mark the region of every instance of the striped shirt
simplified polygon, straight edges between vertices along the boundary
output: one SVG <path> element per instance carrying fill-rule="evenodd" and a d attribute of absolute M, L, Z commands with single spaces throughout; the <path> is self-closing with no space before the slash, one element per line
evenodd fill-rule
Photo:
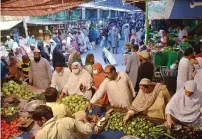
<path fill-rule="evenodd" d="M 30 62 L 27 63 L 23 63 L 23 61 L 20 61 L 18 64 L 18 69 L 20 69 L 22 71 L 24 76 L 28 77 L 28 76 L 30 69 Z"/>

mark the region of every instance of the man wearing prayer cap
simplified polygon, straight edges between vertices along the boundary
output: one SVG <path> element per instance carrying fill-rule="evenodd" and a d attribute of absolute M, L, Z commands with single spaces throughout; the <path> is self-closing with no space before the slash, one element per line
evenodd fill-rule
<path fill-rule="evenodd" d="M 41 53 L 39 49 L 37 48 L 35 48 L 34 52 L 33 50 L 34 56 L 34 60 L 31 61 L 31 65 L 29 75 L 29 83 L 35 87 L 37 88 L 44 89 L 48 88 L 51 82 L 52 74 L 50 63 L 45 59 L 41 57 Z"/>
<path fill-rule="evenodd" d="M 14 41 L 14 40 L 9 37 L 11 36 L 7 36 L 7 41 L 5 42 L 5 46 L 6 46 L 10 49 L 12 49 Z"/>

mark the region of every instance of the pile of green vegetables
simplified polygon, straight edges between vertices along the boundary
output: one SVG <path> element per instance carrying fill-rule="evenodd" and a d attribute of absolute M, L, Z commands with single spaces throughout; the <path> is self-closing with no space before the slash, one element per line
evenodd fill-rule
<path fill-rule="evenodd" d="M 105 131 L 110 130 L 108 129 L 122 131 L 126 134 L 128 135 L 132 135 L 138 137 L 146 139 L 156 139 L 163 136 L 168 136 L 166 137 L 173 138 L 167 133 L 167 129 L 163 126 L 156 126 L 151 123 L 151 122 L 146 120 L 142 118 L 138 118 L 138 117 L 132 119 L 125 124 L 123 124 L 123 118 L 125 114 L 116 112 L 113 112 L 111 116 L 110 116 L 107 124 L 105 127 Z"/>
<path fill-rule="evenodd" d="M 1 111 L 2 115 L 7 116 L 11 116 L 19 111 L 19 107 L 18 106 L 14 106 L 10 105 L 9 106 L 2 108 L 1 107 Z"/>
<path fill-rule="evenodd" d="M 86 106 L 90 103 L 82 96 L 78 95 L 70 95 L 72 96 L 67 96 L 57 101 L 59 102 L 66 105 L 70 110 L 72 113 L 79 112 L 77 111 L 85 110 Z"/>
<path fill-rule="evenodd" d="M 169 47 L 164 47 L 164 52 L 173 52 L 174 51 L 173 48 Z"/>
<path fill-rule="evenodd" d="M 9 83 L 4 83 L 3 86 L 2 90 L 6 96 L 11 96 L 9 95 L 13 94 L 19 98 L 22 98 L 27 100 L 30 96 L 34 95 L 34 93 L 28 89 L 28 87 L 27 83 L 22 83 L 21 85 L 11 80 L 12 81 L 7 82 Z"/>

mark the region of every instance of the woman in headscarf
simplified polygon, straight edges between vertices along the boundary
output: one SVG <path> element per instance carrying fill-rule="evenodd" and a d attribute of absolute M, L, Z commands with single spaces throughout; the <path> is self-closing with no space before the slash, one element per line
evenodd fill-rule
<path fill-rule="evenodd" d="M 71 42 L 70 43 L 73 48 L 78 52 L 80 52 L 77 42 L 75 37 L 71 35 L 70 38 L 71 36 Z"/>
<path fill-rule="evenodd" d="M 47 61 L 50 61 L 50 56 L 45 52 L 44 47 L 44 42 L 40 40 L 39 42 L 38 40 L 37 46 L 40 51 L 41 55 L 41 57 L 45 58 Z"/>
<path fill-rule="evenodd" d="M 176 122 L 180 122 L 183 123 L 187 125 L 196 126 L 202 127 L 202 118 L 200 109 L 202 108 L 202 94 L 198 89 L 197 91 L 197 86 L 195 82 L 196 81 L 191 80 L 186 82 L 185 82 L 184 86 L 177 92 L 175 94 L 171 99 L 167 106 L 166 107 L 166 113 L 167 125 L 170 129 Z"/>
<path fill-rule="evenodd" d="M 61 44 L 57 44 L 53 51 L 53 57 L 52 62 L 53 60 L 53 66 L 55 67 L 56 62 L 57 63 L 61 63 L 64 68 L 66 65 L 65 60 L 65 56 L 63 55 L 62 48 Z"/>
<path fill-rule="evenodd" d="M 68 66 L 71 71 L 72 63 L 77 62 L 79 62 L 81 65 L 82 67 L 82 62 L 81 58 L 80 53 L 75 50 L 74 48 L 70 48 L 69 53 Z"/>
<path fill-rule="evenodd" d="M 139 86 L 140 88 L 138 94 L 132 103 L 130 110 L 129 110 L 124 118 L 124 122 L 126 122 L 128 119 L 136 114 L 140 113 L 144 115 L 146 115 L 153 118 L 165 119 L 165 109 L 166 105 L 169 101 L 170 100 L 170 96 L 168 90 L 166 86 L 160 83 L 154 83 L 149 80 L 150 79 L 144 78 L 140 81 Z"/>
<path fill-rule="evenodd" d="M 87 54 L 85 62 L 85 69 L 91 74 L 89 75 L 93 75 L 93 67 L 92 67 L 94 63 L 94 55 L 92 53 L 88 53 L 90 54 Z"/>
<path fill-rule="evenodd" d="M 8 70 L 8 74 L 7 79 L 9 79 L 18 80 L 20 75 L 19 74 L 19 73 L 17 65 L 17 58 L 15 56 L 11 56 L 10 59 Z"/>
<path fill-rule="evenodd" d="M 16 48 L 14 52 L 17 62 L 18 62 L 22 60 L 22 55 L 23 57 L 22 53 L 21 48 L 17 47 L 19 48 Z"/>
<path fill-rule="evenodd" d="M 78 62 L 74 62 L 72 65 L 72 72 L 69 77 L 67 82 L 61 94 L 61 98 L 64 94 L 72 95 L 77 94 L 77 95 L 81 95 L 88 99 L 91 99 L 92 95 L 92 89 L 91 91 L 92 85 L 92 78 L 90 74 L 84 69 L 82 67 L 80 63 Z"/>
<path fill-rule="evenodd" d="M 195 63 L 194 66 L 195 70 L 194 75 L 194 80 L 197 84 L 197 88 L 201 91 L 202 91 L 202 58 L 200 57 L 199 57 L 195 59 Z"/>
<path fill-rule="evenodd" d="M 96 90 L 96 91 L 98 90 L 100 85 L 104 80 L 106 77 L 105 72 L 104 74 L 104 70 L 101 64 L 99 63 L 95 63 L 93 66 L 93 84 L 92 88 Z M 106 91 L 103 96 L 102 95 L 102 99 L 101 97 L 97 102 L 98 103 L 104 105 L 102 104 L 107 104 L 108 106 L 109 102 L 108 97 Z"/>

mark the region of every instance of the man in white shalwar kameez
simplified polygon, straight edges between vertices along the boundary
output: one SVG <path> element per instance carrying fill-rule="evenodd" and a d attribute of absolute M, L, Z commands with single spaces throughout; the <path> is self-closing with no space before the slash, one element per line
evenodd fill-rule
<path fill-rule="evenodd" d="M 96 103 L 96 101 L 102 97 L 105 92 L 107 92 L 107 94 L 110 104 L 115 107 L 125 108 L 129 108 L 132 102 L 133 96 L 134 98 L 136 94 L 135 93 L 134 87 L 130 79 L 126 73 L 125 72 L 121 72 L 117 73 L 115 67 L 111 65 L 108 65 L 105 69 L 105 73 L 107 74 L 107 78 L 103 81 L 99 88 L 96 92 L 93 97 L 90 101 L 92 103 Z"/>
<path fill-rule="evenodd" d="M 69 68 L 62 67 L 64 66 L 60 63 L 56 63 L 55 66 L 55 70 L 53 74 L 51 83 L 51 87 L 55 88 L 59 91 L 57 92 L 63 91 L 61 90 L 65 87 L 65 83 L 66 84 L 71 73 L 71 72 Z"/>
<path fill-rule="evenodd" d="M 196 75 L 194 77 L 194 81 L 195 81 L 197 85 L 197 89 L 201 91 L 202 93 L 202 58 L 201 57 L 197 57 L 199 58 L 196 58 L 197 63 L 195 63 L 195 67 Z"/>
<path fill-rule="evenodd" d="M 126 27 L 124 31 L 124 42 L 127 43 L 125 42 L 130 42 L 130 31 L 129 26 L 126 26 Z"/>
<path fill-rule="evenodd" d="M 45 105 L 39 105 L 35 110 L 33 114 L 33 118 L 41 128 L 36 134 L 35 139 L 87 139 L 90 134 L 91 136 L 92 132 L 93 125 L 89 123 L 86 119 L 86 117 L 81 116 L 80 120 L 76 120 L 72 118 L 68 117 L 62 118 L 55 116 L 53 116 L 53 112 L 52 112 L 51 108 Z"/>
<path fill-rule="evenodd" d="M 7 36 L 7 41 L 5 42 L 5 46 L 6 46 L 10 49 L 12 49 L 14 41 L 13 38 L 12 40 L 10 36 Z"/>
<path fill-rule="evenodd" d="M 92 78 L 90 74 L 84 69 L 81 66 L 79 62 L 74 62 L 72 65 L 72 72 L 69 77 L 67 82 L 62 92 L 61 96 L 63 96 L 65 94 L 72 95 L 76 94 L 81 95 L 88 99 L 91 99 L 92 95 L 92 89 L 91 91 L 92 83 Z"/>
<path fill-rule="evenodd" d="M 52 39 L 50 41 L 50 48 L 51 46 L 50 55 L 50 59 L 52 59 L 52 57 L 53 51 L 56 46 L 56 42 Z"/>
<path fill-rule="evenodd" d="M 133 84 L 133 85 L 135 89 L 137 79 L 138 69 L 140 65 L 140 63 L 137 52 L 139 48 L 139 46 L 135 44 L 135 45 L 132 46 L 132 52 L 128 58 L 127 61 L 126 68 L 126 72 L 129 76 Z"/>
<path fill-rule="evenodd" d="M 191 57 L 192 59 L 194 55 L 194 52 L 192 48 L 187 48 L 189 49 L 186 49 L 184 53 L 184 57 L 180 60 L 178 68 L 177 84 L 177 88 L 176 92 L 177 91 L 182 88 L 185 82 L 192 79 L 192 73 L 193 67 L 190 61 Z"/>
<path fill-rule="evenodd" d="M 52 77 L 52 73 L 50 64 L 49 63 L 46 59 L 42 58 L 40 54 L 40 50 L 36 48 L 34 51 L 34 60 L 31 61 L 31 65 L 29 75 L 29 83 L 35 87 L 37 88 L 44 89 L 48 88 L 51 82 Z"/>

